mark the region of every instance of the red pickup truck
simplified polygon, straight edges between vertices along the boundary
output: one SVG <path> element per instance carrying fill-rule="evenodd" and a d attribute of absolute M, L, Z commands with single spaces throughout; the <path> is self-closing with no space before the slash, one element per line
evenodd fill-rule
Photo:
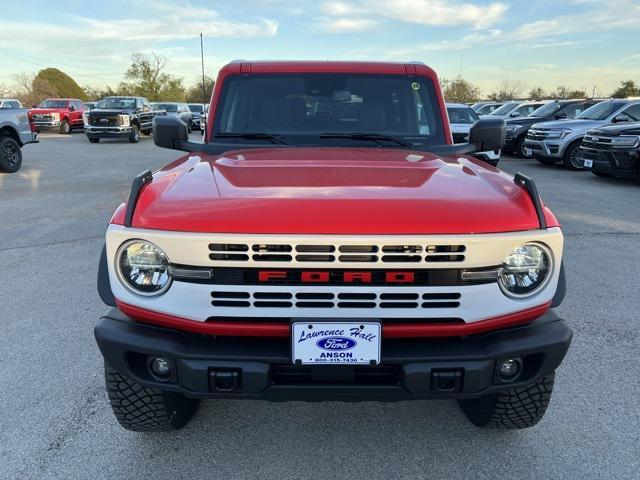
<path fill-rule="evenodd" d="M 36 107 L 30 109 L 28 114 L 30 120 L 35 126 L 38 131 L 47 130 L 56 130 L 63 134 L 70 134 L 73 128 L 84 128 L 83 115 L 85 107 L 82 101 L 77 99 L 59 98 L 51 98 L 43 101 Z"/>
<path fill-rule="evenodd" d="M 233 62 L 220 70 L 211 101 L 204 143 L 190 141 L 185 123 L 173 117 L 154 118 L 154 141 L 158 146 L 188 153 L 157 172 L 144 172 L 134 179 L 128 200 L 119 207 L 110 221 L 99 267 L 98 291 L 110 309 L 95 326 L 95 337 L 105 360 L 106 386 L 113 410 L 122 427 L 137 431 L 166 430 L 184 427 L 204 398 L 287 400 L 362 400 L 457 399 L 468 418 L 478 427 L 527 428 L 540 421 L 549 403 L 556 370 L 570 345 L 572 330 L 552 310 L 564 299 L 563 236 L 554 214 L 543 205 L 534 182 L 523 174 L 513 177 L 468 154 L 502 148 L 506 134 L 503 119 L 481 119 L 470 128 L 468 144 L 453 144 L 447 112 L 436 73 L 421 63 L 251 62 Z"/>

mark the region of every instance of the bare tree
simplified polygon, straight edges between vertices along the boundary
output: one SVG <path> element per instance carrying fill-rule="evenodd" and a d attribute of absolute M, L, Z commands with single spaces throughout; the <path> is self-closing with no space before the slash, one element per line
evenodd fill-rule
<path fill-rule="evenodd" d="M 472 103 L 478 101 L 480 97 L 480 89 L 460 76 L 450 79 L 442 79 L 441 83 L 444 96 L 447 102 L 468 103 Z"/>
<path fill-rule="evenodd" d="M 132 63 L 126 72 L 125 77 L 128 81 L 122 82 L 118 89 L 122 93 L 132 95 L 138 95 L 145 96 L 151 101 L 165 99 L 179 101 L 183 101 L 185 96 L 185 91 L 182 85 L 182 79 L 176 78 L 164 72 L 167 62 L 166 57 L 155 53 L 148 54 L 134 53 L 132 56 Z"/>
<path fill-rule="evenodd" d="M 538 101 L 543 99 L 547 97 L 546 93 L 544 91 L 541 87 L 534 87 L 530 89 L 529 94 L 529 99 Z"/>
<path fill-rule="evenodd" d="M 526 89 L 526 85 L 523 81 L 516 79 L 503 79 L 498 86 L 489 96 L 490 99 L 495 100 L 513 100 L 519 98 L 523 93 Z"/>
<path fill-rule="evenodd" d="M 22 72 L 13 76 L 15 84 L 14 92 L 14 96 L 20 100 L 23 105 L 36 105 L 45 98 L 55 96 L 57 95 L 56 89 L 45 79 L 37 77 L 35 74 Z"/>

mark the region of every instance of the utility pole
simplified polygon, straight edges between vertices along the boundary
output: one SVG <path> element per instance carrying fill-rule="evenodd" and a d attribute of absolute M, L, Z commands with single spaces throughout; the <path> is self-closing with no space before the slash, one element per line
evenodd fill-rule
<path fill-rule="evenodd" d="M 203 43 L 203 36 L 201 32 L 200 34 L 201 52 L 201 56 L 202 78 L 202 97 L 203 109 L 206 102 L 206 94 L 205 77 L 204 64 Z"/>

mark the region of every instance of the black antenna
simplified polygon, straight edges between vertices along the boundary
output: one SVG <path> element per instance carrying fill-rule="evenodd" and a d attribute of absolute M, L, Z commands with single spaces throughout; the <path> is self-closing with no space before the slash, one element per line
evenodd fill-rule
<path fill-rule="evenodd" d="M 206 96 L 205 77 L 204 64 L 203 43 L 203 36 L 200 32 L 201 54 L 202 78 L 202 96 L 203 110 L 204 108 L 205 103 L 206 105 Z"/>

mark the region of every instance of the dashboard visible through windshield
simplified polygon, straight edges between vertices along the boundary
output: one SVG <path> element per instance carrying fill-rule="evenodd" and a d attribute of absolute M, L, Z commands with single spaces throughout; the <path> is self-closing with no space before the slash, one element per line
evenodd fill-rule
<path fill-rule="evenodd" d="M 296 74 L 256 74 L 244 76 L 236 75 L 227 77 L 224 81 L 214 123 L 214 131 L 210 141 L 228 143 L 230 138 L 248 138 L 253 141 L 286 143 L 290 145 L 329 144 L 358 144 L 374 142 L 385 146 L 446 144 L 442 119 L 434 87 L 430 79 L 423 77 L 410 77 L 397 75 L 300 73 Z"/>

